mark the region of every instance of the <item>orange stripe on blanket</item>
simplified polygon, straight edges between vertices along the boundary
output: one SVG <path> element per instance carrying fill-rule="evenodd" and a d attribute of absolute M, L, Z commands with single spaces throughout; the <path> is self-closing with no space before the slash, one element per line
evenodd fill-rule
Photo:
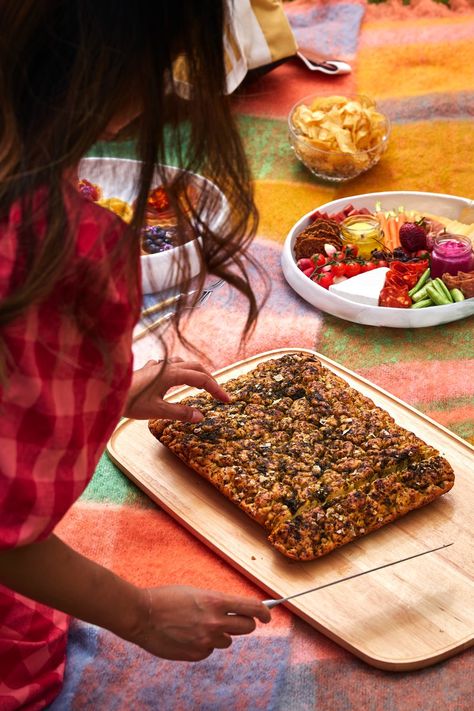
<path fill-rule="evenodd" d="M 380 4 L 367 4 L 365 18 L 368 24 L 379 24 L 378 21 L 387 22 L 391 20 L 408 23 L 414 23 L 420 18 L 424 20 L 439 18 L 449 20 L 471 14 L 472 8 L 472 0 L 450 0 L 449 7 L 437 0 L 405 0 L 402 5 L 402 0 L 386 0 Z"/>
<path fill-rule="evenodd" d="M 359 41 L 359 50 L 369 48 L 390 46 L 395 44 L 399 46 L 411 44 L 422 43 L 424 49 L 427 44 L 469 40 L 474 37 L 474 14 L 450 18 L 424 19 L 416 20 L 412 17 L 407 21 L 388 21 L 372 22 L 366 25 Z"/>
<path fill-rule="evenodd" d="M 460 120 L 432 121 L 427 120 L 393 125 L 390 141 L 385 164 L 383 157 L 380 164 L 352 184 L 355 193 L 391 190 L 417 190 L 470 197 L 474 197 L 474 172 L 469 158 L 474 139 L 474 123 Z M 385 173 L 385 167 L 390 164 L 390 173 Z M 423 179 L 420 183 L 420 174 Z"/>
<path fill-rule="evenodd" d="M 260 215 L 258 234 L 282 243 L 293 224 L 306 213 L 330 201 L 363 193 L 398 190 L 411 190 L 451 194 L 469 197 L 474 196 L 474 172 L 468 159 L 474 140 L 474 123 L 461 120 L 419 120 L 415 122 L 394 123 L 387 152 L 376 166 L 356 179 L 338 186 L 325 185 L 317 182 L 309 173 L 306 182 L 259 180 L 255 182 L 255 196 Z M 386 205 L 387 210 L 399 206 Z M 422 185 L 419 176 L 423 175 Z"/>
<path fill-rule="evenodd" d="M 312 210 L 316 210 L 319 206 L 336 198 L 335 188 L 331 186 L 323 186 L 313 183 L 310 174 L 308 174 L 308 182 L 260 181 L 255 182 L 255 195 L 256 203 L 260 213 L 259 235 L 271 238 L 279 242 L 283 242 L 294 223 L 306 213 Z"/>
<path fill-rule="evenodd" d="M 215 554 L 190 533 L 159 508 L 148 510 L 138 510 L 125 506 L 118 510 L 101 505 L 82 507 L 79 501 L 68 513 L 55 529 L 60 538 L 84 555 L 109 568 L 119 575 L 140 586 L 153 586 L 182 584 L 260 599 L 264 599 L 269 596 Z M 273 630 L 291 627 L 291 613 L 285 609 L 277 609 L 272 615 L 271 631 L 263 625 L 260 633 L 270 634 Z"/>
<path fill-rule="evenodd" d="M 474 396 L 472 406 L 465 406 L 453 407 L 448 411 L 438 409 L 426 410 L 425 414 L 438 422 L 448 428 L 454 425 L 466 422 L 471 424 L 474 420 Z"/>
<path fill-rule="evenodd" d="M 474 416 L 474 382 L 472 375 L 474 364 L 474 360 L 454 361 L 442 360 L 411 361 L 407 359 L 403 362 L 395 363 L 391 362 L 367 369 L 358 369 L 362 375 L 408 403 L 430 403 L 455 398 L 473 396 L 473 405 L 470 409 Z M 439 420 L 441 413 L 433 418 Z"/>
<path fill-rule="evenodd" d="M 446 91 L 472 91 L 472 85 L 474 52 L 472 40 L 467 41 L 422 45 L 416 43 L 409 45 L 401 43 L 386 47 L 361 47 L 359 54 L 358 89 L 361 94 L 366 93 L 379 99 L 400 96 L 411 96 L 436 92 L 438 87 Z M 397 81 L 397 75 L 403 76 L 403 81 Z"/>

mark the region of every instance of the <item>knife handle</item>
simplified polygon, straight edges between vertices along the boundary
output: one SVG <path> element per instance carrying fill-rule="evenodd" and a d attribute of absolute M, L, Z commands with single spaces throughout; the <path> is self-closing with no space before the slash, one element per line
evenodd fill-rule
<path fill-rule="evenodd" d="M 262 604 L 266 606 L 269 610 L 270 609 L 276 606 L 282 602 L 284 601 L 281 599 L 270 599 L 262 601 Z"/>

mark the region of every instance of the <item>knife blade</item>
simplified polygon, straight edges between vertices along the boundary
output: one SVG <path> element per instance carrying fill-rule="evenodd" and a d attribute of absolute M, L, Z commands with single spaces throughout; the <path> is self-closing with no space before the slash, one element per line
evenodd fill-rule
<path fill-rule="evenodd" d="M 336 580 L 289 596 L 277 599 L 270 599 L 262 601 L 265 606 L 270 609 L 278 605 L 294 598 L 314 592 L 367 574 L 419 557 L 433 552 L 438 551 L 453 545 L 453 543 L 450 543 L 428 550 L 388 563 L 354 574 Z"/>

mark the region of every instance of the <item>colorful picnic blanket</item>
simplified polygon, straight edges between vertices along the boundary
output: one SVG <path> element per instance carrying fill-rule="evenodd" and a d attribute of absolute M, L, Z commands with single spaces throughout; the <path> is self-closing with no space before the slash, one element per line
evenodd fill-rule
<path fill-rule="evenodd" d="M 474 199 L 474 84 L 474 8 L 471 2 L 453 0 L 451 9 L 433 0 L 413 0 L 409 7 L 396 0 L 380 4 L 329 1 L 307 3 L 335 28 L 338 24 L 353 65 L 352 74 L 333 78 L 310 72 L 295 58 L 241 90 L 235 98 L 241 128 L 253 171 L 261 222 L 252 252 L 272 276 L 272 292 L 244 355 L 238 349 L 240 329 L 243 323 L 242 300 L 224 286 L 193 314 L 185 335 L 211 356 L 216 370 L 244 356 L 279 347 L 310 347 L 368 378 L 474 444 L 473 318 L 433 328 L 411 330 L 365 327 L 326 315 L 299 298 L 284 281 L 280 265 L 281 246 L 290 227 L 304 213 L 335 198 L 376 191 L 417 190 L 459 195 Z M 252 636 L 235 639 L 233 646 L 195 665 L 159 660 L 105 631 L 81 622 L 73 623 L 69 639 L 66 677 L 63 691 L 51 707 L 51 711 L 155 709 L 161 711 L 308 711 L 314 709 L 337 711 L 424 710 L 468 711 L 471 706 L 473 652 L 467 651 L 425 670 L 399 673 L 378 670 L 361 661 L 285 609 L 276 608 L 271 625 L 260 626 Z M 181 583 L 264 597 L 262 591 L 200 542 L 136 488 L 104 455 L 89 488 L 61 523 L 57 533 L 78 550 L 140 585 Z M 392 120 L 392 135 L 387 153 L 374 169 L 351 182 L 337 186 L 319 183 L 297 162 L 287 142 L 286 116 L 295 99 L 319 91 L 323 93 L 359 93 L 372 95 Z M 137 368 L 156 353 L 157 341 L 149 336 L 137 342 L 135 354 Z M 119 155 L 131 156 L 126 146 Z M 345 36 L 347 26 L 357 33 Z"/>

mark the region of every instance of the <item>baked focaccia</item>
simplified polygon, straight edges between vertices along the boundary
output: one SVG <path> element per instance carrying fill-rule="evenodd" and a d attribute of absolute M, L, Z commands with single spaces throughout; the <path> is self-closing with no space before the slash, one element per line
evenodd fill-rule
<path fill-rule="evenodd" d="M 232 401 L 224 405 L 206 393 L 186 398 L 183 402 L 200 410 L 205 418 L 196 424 L 164 420 L 150 420 L 149 428 L 153 435 L 188 465 L 212 483 L 221 492 L 265 528 L 272 545 L 287 557 L 300 560 L 311 560 L 372 531 L 437 498 L 453 486 L 454 474 L 450 465 L 437 451 L 412 433 L 397 425 L 391 416 L 328 369 L 312 354 L 300 353 L 265 361 L 250 372 L 224 383 Z"/>

